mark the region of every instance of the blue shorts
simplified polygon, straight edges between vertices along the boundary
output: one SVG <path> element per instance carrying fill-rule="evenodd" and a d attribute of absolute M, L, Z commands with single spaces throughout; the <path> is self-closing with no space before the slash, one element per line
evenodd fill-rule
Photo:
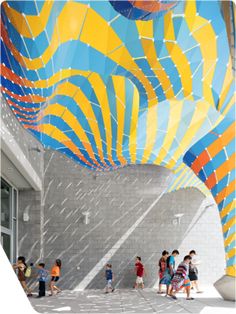
<path fill-rule="evenodd" d="M 51 279 L 51 281 L 57 282 L 59 280 L 59 276 L 52 276 Z"/>

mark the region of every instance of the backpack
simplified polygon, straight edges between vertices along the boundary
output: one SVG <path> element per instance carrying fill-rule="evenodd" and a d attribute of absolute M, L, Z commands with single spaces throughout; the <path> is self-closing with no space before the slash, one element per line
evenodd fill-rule
<path fill-rule="evenodd" d="M 25 277 L 29 278 L 31 275 L 32 270 L 30 266 L 29 265 L 26 269 L 25 273 Z"/>

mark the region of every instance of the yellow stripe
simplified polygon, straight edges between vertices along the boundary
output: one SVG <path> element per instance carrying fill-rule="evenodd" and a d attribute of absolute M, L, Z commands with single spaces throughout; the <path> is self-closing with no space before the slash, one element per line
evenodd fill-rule
<path fill-rule="evenodd" d="M 222 112 L 223 115 L 225 116 L 233 106 L 236 102 L 236 92 L 234 92 L 234 95 L 233 93 L 232 97 L 229 102 L 225 108 Z"/>
<path fill-rule="evenodd" d="M 81 75 L 85 77 L 86 77 L 92 72 L 88 71 L 84 71 L 71 69 L 64 69 L 56 73 L 46 80 L 42 80 L 34 81 L 33 83 L 35 88 L 45 88 L 53 86 L 60 81 L 64 79 L 72 77 L 72 76 Z"/>
<path fill-rule="evenodd" d="M 124 130 L 124 126 L 125 106 L 125 78 L 120 76 L 112 76 L 112 79 L 114 87 L 116 98 L 116 102 L 117 122 L 117 148 L 116 150 L 118 158 L 121 163 L 122 164 L 126 164 L 127 162 L 125 158 L 123 158 L 122 153 L 122 147 Z"/>
<path fill-rule="evenodd" d="M 54 1 L 50 0 L 51 1 L 45 1 L 39 15 L 26 15 L 25 19 L 24 16 L 16 10 L 14 8 L 10 7 L 8 3 L 6 1 L 2 3 L 3 6 L 7 16 L 10 20 L 12 24 L 21 35 L 28 38 L 36 37 L 45 30 L 46 25 L 52 9 Z"/>
<path fill-rule="evenodd" d="M 141 163 L 144 164 L 148 161 L 149 158 L 151 153 L 152 153 L 153 147 L 155 143 L 157 134 L 157 123 L 158 125 L 157 118 L 157 108 L 155 107 L 150 107 L 152 108 L 148 108 L 146 126 L 146 131 L 145 129 L 146 134 L 146 138 L 145 147 Z"/>
<path fill-rule="evenodd" d="M 133 100 L 132 111 L 130 128 L 130 132 L 129 147 L 130 153 L 131 163 L 135 163 L 136 161 L 136 155 L 137 137 L 138 118 L 139 106 L 139 94 L 138 90 L 135 85 L 134 88 Z"/>
<path fill-rule="evenodd" d="M 180 144 L 176 150 L 173 155 L 173 158 L 178 160 L 188 148 L 197 132 L 205 121 L 206 120 L 210 105 L 206 102 L 201 100 L 189 105 L 189 106 L 192 106 L 192 110 L 194 110 L 194 112 L 192 116 L 192 119 L 183 137 L 180 142 Z M 174 167 L 174 163 L 173 162 L 169 162 L 169 167 Z"/>
<path fill-rule="evenodd" d="M 236 266 L 234 265 L 235 266 L 230 266 L 226 268 L 226 275 L 234 277 L 236 277 Z"/>
<path fill-rule="evenodd" d="M 174 93 L 169 79 L 161 64 L 158 60 L 154 43 L 152 40 L 153 36 L 153 21 L 137 21 L 136 24 L 139 34 L 141 37 L 141 41 L 144 51 L 145 55 L 150 66 L 155 75 L 157 76 L 164 91 L 167 90 L 166 97 L 170 98 L 174 98 Z M 156 140 L 157 129 L 158 125 L 156 109 L 154 110 L 148 110 L 147 117 L 146 140 L 145 147 L 142 160 L 142 163 L 146 163 L 150 157 Z M 149 37 L 151 39 L 145 39 Z M 157 105 L 158 98 L 156 102 Z"/>
<path fill-rule="evenodd" d="M 103 153 L 102 142 L 98 125 L 98 123 L 94 114 L 93 110 L 89 101 L 81 90 L 73 85 L 69 83 L 71 85 L 78 89 L 77 90 L 75 96 L 73 97 L 75 100 L 79 105 L 81 110 L 85 116 L 86 117 L 91 129 L 91 131 L 95 139 L 96 144 L 99 156 L 101 161 L 105 164 Z"/>
<path fill-rule="evenodd" d="M 154 162 L 156 163 L 158 161 L 163 161 L 164 163 L 164 159 L 167 155 L 172 143 L 174 139 L 179 126 L 179 124 L 181 120 L 181 115 L 182 111 L 183 103 L 179 101 L 170 101 L 170 110 L 167 130 L 162 146 L 156 159 Z M 170 164 L 171 164 L 175 163 L 174 159 L 172 156 L 173 160 Z M 166 166 L 170 169 L 169 163 Z"/>
<path fill-rule="evenodd" d="M 164 69 L 158 59 L 154 42 L 152 39 L 154 38 L 153 31 L 153 22 L 152 20 L 150 21 L 136 21 L 136 25 L 141 39 L 142 46 L 146 57 L 146 59 L 150 66 L 152 70 L 155 74 L 158 79 L 159 80 L 164 92 L 167 99 L 175 97 L 174 96 L 173 86 L 172 88 L 171 86 L 171 82 L 166 73 Z"/>
<path fill-rule="evenodd" d="M 87 5 L 73 2 L 67 2 L 63 8 L 57 20 L 57 23 L 53 33 L 51 41 L 48 46 L 44 52 L 40 57 L 32 59 L 27 58 L 20 55 L 15 55 L 16 59 L 20 62 L 22 66 L 26 66 L 29 70 L 35 70 L 39 69 L 49 62 L 56 51 L 61 44 L 66 42 L 70 40 L 70 39 L 77 40 L 81 31 L 83 24 L 84 19 L 86 15 L 88 9 Z M 16 24 L 21 27 L 20 21 L 22 20 L 21 16 L 18 12 Z M 33 16 L 32 18 L 35 22 L 35 25 L 40 25 L 44 24 L 43 20 L 39 19 L 37 23 Z M 44 3 L 50 3 L 54 1 L 47 1 Z M 22 33 L 19 31 L 20 35 Z M 26 18 L 29 19 L 29 17 Z M 27 36 L 32 37 L 33 36 Z"/>
<path fill-rule="evenodd" d="M 175 41 L 174 26 L 173 27 L 172 13 L 170 10 L 164 17 L 164 37 L 166 41 L 165 44 L 171 58 L 173 62 L 176 66 L 176 68 L 180 76 L 181 84 L 182 82 L 183 93 L 185 97 L 189 97 L 189 99 L 193 100 L 193 96 L 191 96 L 192 88 L 192 84 L 191 69 L 187 58 L 177 43 L 178 42 L 169 42 L 169 40 L 171 41 Z"/>
<path fill-rule="evenodd" d="M 229 259 L 234 256 L 236 255 L 236 248 L 235 247 L 233 248 L 228 252 L 226 254 L 228 259 Z"/>
<path fill-rule="evenodd" d="M 174 174 L 178 175 L 178 173 L 180 173 L 183 169 L 187 169 L 187 167 L 183 162 L 173 171 L 174 173 Z"/>
<path fill-rule="evenodd" d="M 232 234 L 225 239 L 224 242 L 224 246 L 226 247 L 231 244 L 235 239 L 236 241 L 236 233 L 234 233 Z"/>
<path fill-rule="evenodd" d="M 213 96 L 211 90 L 211 85 L 214 74 L 217 56 L 216 35 L 209 21 L 197 15 L 196 14 L 196 1 L 187 1 L 185 8 L 185 15 L 186 21 L 194 39 L 199 43 L 203 61 L 203 93 L 205 101 L 208 101 L 210 104 L 215 105 Z"/>
<path fill-rule="evenodd" d="M 38 126 L 38 130 L 43 133 L 48 135 L 66 146 L 67 147 L 76 155 L 81 159 L 81 157 L 84 158 L 84 157 L 78 147 L 75 145 L 73 143 L 63 132 L 56 127 L 50 124 L 44 124 Z M 88 165 L 90 165 L 93 167 L 90 163 L 85 160 L 84 162 Z"/>
<path fill-rule="evenodd" d="M 98 13 L 91 9 L 89 9 L 87 14 L 80 38 L 81 41 L 86 43 L 111 59 L 124 68 L 132 73 L 143 85 L 147 93 L 148 98 L 149 106 L 156 104 L 156 96 L 151 84 L 142 71 L 134 61 L 128 50 L 115 32 L 112 28 Z M 109 40 L 104 40 L 104 38 L 109 38 Z"/>
<path fill-rule="evenodd" d="M 186 179 L 188 180 L 184 182 L 186 183 L 183 182 L 182 184 L 186 187 L 190 187 L 192 184 L 194 177 L 193 178 L 194 175 L 190 173 L 186 174 L 186 176 L 185 181 Z"/>
<path fill-rule="evenodd" d="M 229 57 L 229 62 L 228 60 L 229 65 L 227 67 L 226 73 L 225 75 L 224 82 L 222 86 L 222 90 L 219 97 L 219 102 L 218 109 L 220 110 L 224 102 L 231 85 L 233 81 L 232 72 L 232 68 L 230 63 L 231 57 L 230 55 Z"/>
<path fill-rule="evenodd" d="M 223 231 L 224 233 L 230 229 L 231 227 L 235 225 L 235 216 L 233 217 L 227 222 L 223 225 Z"/>
<path fill-rule="evenodd" d="M 179 183 L 176 187 L 177 190 L 180 189 L 183 184 L 184 180 L 185 181 L 187 174 L 188 176 L 188 171 L 186 171 L 188 170 L 184 171 L 184 175 L 181 180 L 181 182 L 179 182 Z"/>
<path fill-rule="evenodd" d="M 100 75 L 94 72 L 88 78 L 89 81 L 93 87 L 97 97 L 102 113 L 104 125 L 106 136 L 107 151 L 108 157 L 109 160 L 112 165 L 115 165 L 112 159 L 112 151 L 111 153 L 112 145 L 112 138 L 111 121 L 110 110 L 106 87 Z"/>
<path fill-rule="evenodd" d="M 62 118 L 70 127 L 78 137 L 86 149 L 88 153 L 91 158 L 92 159 L 96 160 L 93 151 L 91 144 L 84 130 L 81 126 L 79 122 L 73 114 L 65 107 L 59 104 L 50 104 L 46 109 L 45 108 L 40 116 L 40 119 L 48 115 L 54 115 Z"/>
<path fill-rule="evenodd" d="M 233 210 L 236 206 L 236 200 L 234 200 L 230 203 L 224 208 L 220 211 L 220 216 L 222 220 L 231 210 Z"/>
<path fill-rule="evenodd" d="M 180 175 L 176 178 L 172 185 L 171 189 L 175 189 L 178 184 L 182 178 L 185 174 L 186 169 L 184 169 Z"/>
<path fill-rule="evenodd" d="M 48 47 L 42 55 L 42 59 L 45 64 L 50 60 L 60 45 L 71 40 L 77 40 L 79 37 L 88 8 L 87 5 L 79 3 L 73 2 L 67 2 L 64 6 L 62 11 L 59 16 L 56 22 L 53 35 L 50 43 Z"/>
<path fill-rule="evenodd" d="M 94 136 L 98 152 L 100 159 L 104 164 L 106 168 L 106 164 L 104 160 L 102 148 L 102 143 L 97 121 L 90 103 L 89 101 L 83 93 L 78 87 L 74 85 L 69 82 L 65 82 L 59 85 L 58 85 L 54 93 L 54 94 L 49 97 L 49 100 L 53 98 L 55 94 L 56 95 L 59 95 L 68 96 L 74 99 L 75 101 L 78 105 L 85 116 L 90 126 L 92 134 Z"/>

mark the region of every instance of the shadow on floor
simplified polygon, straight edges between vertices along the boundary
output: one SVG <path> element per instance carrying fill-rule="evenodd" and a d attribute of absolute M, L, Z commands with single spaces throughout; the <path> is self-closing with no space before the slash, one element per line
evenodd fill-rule
<path fill-rule="evenodd" d="M 218 296 L 209 297 L 207 293 L 202 294 L 200 298 L 196 294 L 192 296 L 197 298 L 192 301 L 187 301 L 182 293 L 178 295 L 178 300 L 176 301 L 161 295 L 157 295 L 155 291 L 151 289 L 145 289 L 142 291 L 128 290 L 122 289 L 124 290 L 117 290 L 113 293 L 107 295 L 101 290 L 91 290 L 82 292 L 64 291 L 60 294 L 56 296 L 39 299 L 33 298 L 30 299 L 31 303 L 35 310 L 41 313 L 106 313 L 119 313 L 123 312 L 128 313 L 200 313 L 205 309 L 212 309 L 216 313 L 231 313 L 235 312 L 235 302 L 225 301 Z"/>

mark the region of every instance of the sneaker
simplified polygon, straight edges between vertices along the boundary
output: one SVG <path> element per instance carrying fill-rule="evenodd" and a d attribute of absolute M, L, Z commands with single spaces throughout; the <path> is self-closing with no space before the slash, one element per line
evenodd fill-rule
<path fill-rule="evenodd" d="M 171 299 L 172 298 L 175 300 L 177 300 L 177 297 L 175 295 L 171 295 Z"/>

